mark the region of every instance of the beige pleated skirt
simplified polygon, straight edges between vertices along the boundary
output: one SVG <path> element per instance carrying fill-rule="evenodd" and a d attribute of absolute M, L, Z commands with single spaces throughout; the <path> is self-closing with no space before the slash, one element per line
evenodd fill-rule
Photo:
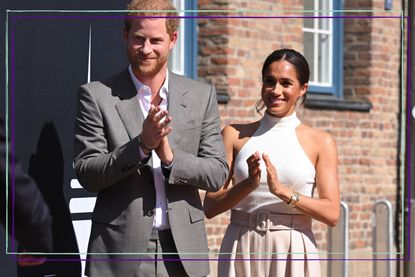
<path fill-rule="evenodd" d="M 316 277 L 321 276 L 320 271 L 320 264 L 318 252 L 314 236 L 311 230 L 311 218 L 301 215 L 288 215 L 264 213 L 258 214 L 251 214 L 240 211 L 232 210 L 230 223 L 223 239 L 219 255 L 218 268 L 218 276 L 221 277 L 256 277 L 260 276 L 281 277 Z"/>

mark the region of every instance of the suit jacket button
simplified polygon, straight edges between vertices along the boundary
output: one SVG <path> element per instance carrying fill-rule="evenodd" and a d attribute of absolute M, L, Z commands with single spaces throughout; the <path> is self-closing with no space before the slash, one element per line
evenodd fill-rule
<path fill-rule="evenodd" d="M 154 215 L 154 211 L 152 210 L 148 210 L 147 215 L 148 216 L 153 216 Z"/>

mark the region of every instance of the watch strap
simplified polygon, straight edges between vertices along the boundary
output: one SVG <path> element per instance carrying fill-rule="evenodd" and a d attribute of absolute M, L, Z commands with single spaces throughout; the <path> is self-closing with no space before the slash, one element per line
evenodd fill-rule
<path fill-rule="evenodd" d="M 298 192 L 294 191 L 291 196 L 290 201 L 286 204 L 289 206 L 293 208 L 294 208 L 299 201 L 300 197 L 300 194 Z"/>

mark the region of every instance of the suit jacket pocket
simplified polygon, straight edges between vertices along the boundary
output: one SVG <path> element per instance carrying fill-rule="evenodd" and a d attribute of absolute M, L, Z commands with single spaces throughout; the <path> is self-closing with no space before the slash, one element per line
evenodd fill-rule
<path fill-rule="evenodd" d="M 190 220 L 191 223 L 195 223 L 200 221 L 204 219 L 204 214 L 203 210 L 200 209 L 192 206 L 189 206 L 188 208 Z"/>
<path fill-rule="evenodd" d="M 92 217 L 92 222 L 97 223 L 105 224 L 115 226 L 120 226 L 125 224 L 125 220 L 123 211 L 116 210 L 111 208 L 103 207 L 96 207 L 94 210 Z"/>

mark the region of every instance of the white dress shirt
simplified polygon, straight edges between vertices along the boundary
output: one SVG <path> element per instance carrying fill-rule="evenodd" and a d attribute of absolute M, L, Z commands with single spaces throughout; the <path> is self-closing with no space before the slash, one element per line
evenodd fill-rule
<path fill-rule="evenodd" d="M 155 186 L 156 196 L 156 204 L 153 225 L 153 229 L 162 230 L 171 228 L 170 226 L 167 214 L 167 203 L 166 196 L 165 179 L 163 173 L 162 175 L 161 163 L 160 159 L 157 155 L 154 150 L 151 152 L 152 158 L 153 173 Z M 145 119 L 147 117 L 151 104 L 151 89 L 147 86 L 142 83 L 137 79 L 133 73 L 130 65 L 128 69 L 133 82 L 137 90 L 138 94 L 138 100 Z M 168 93 L 168 70 L 166 70 L 166 78 L 159 92 L 159 96 L 161 97 L 161 102 L 159 105 L 162 110 L 167 110 L 168 106 L 168 101 L 167 97 Z M 140 155 L 145 158 L 146 157 L 140 148 Z"/>

